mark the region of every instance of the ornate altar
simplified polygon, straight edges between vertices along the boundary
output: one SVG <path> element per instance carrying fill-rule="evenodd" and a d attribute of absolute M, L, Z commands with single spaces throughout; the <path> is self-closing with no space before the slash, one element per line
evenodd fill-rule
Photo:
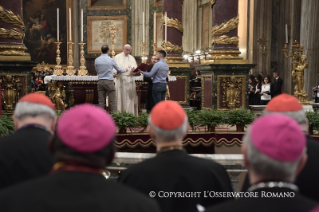
<path fill-rule="evenodd" d="M 57 76 L 53 75 L 45 77 L 45 82 L 48 86 L 49 97 L 54 103 L 58 111 L 59 110 L 64 110 L 75 105 L 85 103 L 98 104 L 98 95 L 97 88 L 98 76 Z M 139 102 L 139 111 L 141 111 L 145 104 L 146 100 L 147 83 L 143 81 L 143 76 L 135 76 L 134 78 L 136 82 L 137 87 L 137 91 Z M 169 83 L 177 80 L 175 76 L 168 76 Z"/>

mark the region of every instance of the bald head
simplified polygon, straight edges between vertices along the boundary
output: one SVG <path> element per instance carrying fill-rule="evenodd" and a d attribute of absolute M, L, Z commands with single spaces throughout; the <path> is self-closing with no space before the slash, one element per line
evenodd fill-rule
<path fill-rule="evenodd" d="M 124 52 L 125 56 L 129 55 L 131 51 L 131 46 L 129 44 L 125 44 L 127 45 L 124 45 L 123 50 L 123 54 Z"/>

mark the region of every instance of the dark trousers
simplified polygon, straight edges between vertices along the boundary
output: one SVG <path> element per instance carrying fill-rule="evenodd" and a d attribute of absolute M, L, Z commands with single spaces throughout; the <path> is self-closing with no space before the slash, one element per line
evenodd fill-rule
<path fill-rule="evenodd" d="M 112 80 L 105 80 L 101 79 L 103 80 L 99 80 L 97 85 L 98 95 L 99 106 L 104 109 L 105 109 L 106 105 L 106 94 L 108 94 L 109 103 L 111 108 L 111 112 L 115 112 L 117 111 L 116 98 L 114 81 Z"/>
<path fill-rule="evenodd" d="M 165 100 L 165 96 L 167 91 L 166 87 L 166 83 L 153 83 L 153 87 L 152 92 L 154 100 L 155 105 L 161 101 L 164 101 Z"/>
<path fill-rule="evenodd" d="M 260 103 L 261 101 L 261 105 L 267 105 L 270 100 L 261 100 Z"/>

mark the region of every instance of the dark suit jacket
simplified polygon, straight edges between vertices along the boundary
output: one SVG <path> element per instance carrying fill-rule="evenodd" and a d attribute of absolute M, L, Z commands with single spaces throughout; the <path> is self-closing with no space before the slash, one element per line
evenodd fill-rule
<path fill-rule="evenodd" d="M 297 192 L 287 188 L 267 188 L 263 189 L 259 189 L 252 192 L 258 192 L 258 197 L 256 198 L 243 197 L 236 200 L 227 202 L 207 209 L 205 212 L 247 212 L 283 212 L 287 211 L 292 212 L 307 212 L 314 208 L 318 203 L 304 197 Z M 269 195 L 278 193 L 296 195 L 293 197 L 275 197 L 271 198 Z"/>
<path fill-rule="evenodd" d="M 272 84 L 271 85 L 271 90 L 272 98 L 282 93 L 282 89 L 283 81 L 280 77 L 276 80 L 275 78 Z"/>
<path fill-rule="evenodd" d="M 49 149 L 49 142 L 51 134 L 43 129 L 37 128 L 31 127 L 33 128 L 27 128 L 16 131 L 14 134 L 4 137 L 0 137 L 0 189 L 14 184 L 20 182 L 47 174 L 53 166 L 53 157 Z"/>
<path fill-rule="evenodd" d="M 148 195 L 152 190 L 157 195 L 154 197 L 158 202 L 163 212 L 193 212 L 197 211 L 196 205 L 208 206 L 225 201 L 227 198 L 214 198 L 204 197 L 204 191 L 232 191 L 232 189 L 228 174 L 222 166 L 213 161 L 189 156 L 186 152 L 179 150 L 173 150 L 160 153 L 157 156 L 130 167 L 121 173 L 118 180 L 122 183 L 130 186 Z M 181 192 L 181 194 L 187 194 L 185 192 L 201 192 L 200 197 L 186 198 L 172 196 L 168 198 L 160 198 L 159 195 L 163 196 L 164 192 Z"/>
<path fill-rule="evenodd" d="M 307 150 L 308 158 L 307 162 L 305 166 L 298 176 L 297 176 L 295 184 L 298 186 L 300 194 L 315 201 L 319 202 L 319 185 L 318 181 L 319 177 L 319 143 L 310 136 L 307 135 Z M 247 175 L 243 184 L 242 191 L 247 191 L 250 185 L 249 183 L 249 179 L 248 175 Z"/>
<path fill-rule="evenodd" d="M 148 77 L 144 76 L 144 82 L 148 82 L 147 93 L 146 104 L 146 108 L 148 112 L 151 111 L 155 104 L 154 101 L 152 93 L 153 81 L 151 78 L 152 77 Z M 147 70 L 147 72 L 150 72 L 154 65 L 150 66 Z"/>
<path fill-rule="evenodd" d="M 0 192 L 0 212 L 35 212 L 39 211 L 52 212 L 103 212 L 107 211 L 114 212 L 160 212 L 156 202 L 133 190 L 110 180 L 106 180 L 102 175 L 98 174 L 76 171 L 62 171 L 6 189 Z"/>

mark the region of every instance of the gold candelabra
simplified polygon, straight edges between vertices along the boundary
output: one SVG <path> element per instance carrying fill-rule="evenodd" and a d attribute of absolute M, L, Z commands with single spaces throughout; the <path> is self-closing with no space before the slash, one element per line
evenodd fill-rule
<path fill-rule="evenodd" d="M 81 64 L 80 68 L 78 72 L 78 76 L 83 76 L 87 75 L 88 71 L 86 69 L 85 64 L 84 51 L 84 47 L 85 43 L 83 43 L 83 40 L 80 44 L 79 42 L 80 48 L 80 64 Z"/>
<path fill-rule="evenodd" d="M 68 76 L 69 75 L 70 76 L 75 74 L 75 72 L 73 64 L 73 45 L 74 43 L 70 41 L 69 43 L 68 41 L 68 64 L 66 72 Z"/>
<path fill-rule="evenodd" d="M 152 46 L 153 46 L 153 55 L 155 55 L 157 51 L 156 50 L 156 46 L 157 48 L 155 41 Z"/>
<path fill-rule="evenodd" d="M 111 50 L 112 58 L 114 58 L 115 54 L 114 47 L 115 49 L 115 43 L 114 41 L 115 37 L 115 33 L 119 31 L 120 29 L 115 27 L 113 19 L 111 22 L 111 26 L 110 24 L 108 29 L 106 28 L 103 30 L 109 30 L 111 37 L 112 43 Z"/>
<path fill-rule="evenodd" d="M 54 43 L 57 45 L 56 55 L 57 53 L 56 60 L 57 65 L 56 65 L 54 70 L 54 74 L 58 76 L 62 75 L 63 72 L 62 67 L 60 64 L 61 62 L 60 52 L 60 48 L 61 42 L 58 41 Z"/>
<path fill-rule="evenodd" d="M 296 39 L 292 45 L 292 49 L 291 53 L 288 53 L 288 44 L 285 44 L 284 48 L 282 50 L 286 58 L 292 58 L 292 72 L 293 82 L 295 82 L 294 93 L 294 95 L 299 101 L 302 105 L 309 105 L 307 93 L 303 90 L 304 84 L 304 71 L 307 67 L 308 69 L 308 64 L 305 63 L 307 58 L 303 53 L 304 49 L 304 47 L 297 42 L 297 40 Z"/>
<path fill-rule="evenodd" d="M 144 41 L 141 46 L 142 46 L 142 63 L 146 63 L 147 62 L 147 58 L 145 52 L 146 44 Z"/>

